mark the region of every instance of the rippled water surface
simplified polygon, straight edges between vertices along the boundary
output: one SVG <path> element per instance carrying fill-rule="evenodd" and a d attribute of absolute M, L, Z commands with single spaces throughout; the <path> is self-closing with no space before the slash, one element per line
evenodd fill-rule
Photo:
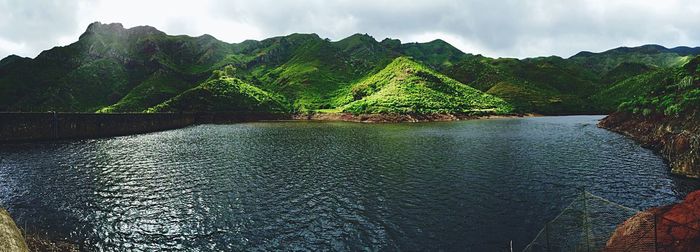
<path fill-rule="evenodd" d="M 69 239 L 81 245 L 84 250 L 126 251 L 131 250 L 275 250 L 279 249 L 346 250 L 457 250 L 490 251 L 504 249 L 511 239 L 516 250 L 528 243 L 547 220 L 552 219 L 584 187 L 593 193 L 634 208 L 642 208 L 675 202 L 693 189 L 700 189 L 699 182 L 672 176 L 659 156 L 623 137 L 595 127 L 599 116 L 576 116 L 466 121 L 445 123 L 381 124 L 298 122 L 249 123 L 229 125 L 204 125 L 164 132 L 105 139 L 0 146 L 0 205 L 10 210 L 20 225 L 53 238 Z"/>

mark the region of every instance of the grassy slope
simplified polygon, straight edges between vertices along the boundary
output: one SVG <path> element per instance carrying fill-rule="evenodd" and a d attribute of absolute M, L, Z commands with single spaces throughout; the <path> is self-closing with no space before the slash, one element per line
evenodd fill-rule
<path fill-rule="evenodd" d="M 199 85 L 147 110 L 147 112 L 198 112 L 202 111 L 217 112 L 288 112 L 288 105 L 284 99 L 245 82 L 237 78 L 233 77 L 218 72 L 213 75 L 211 79 L 204 82 Z"/>
<path fill-rule="evenodd" d="M 661 69 L 652 72 L 639 75 L 619 82 L 609 88 L 602 91 L 594 96 L 594 100 L 604 103 L 611 108 L 618 105 L 620 110 L 648 115 L 654 113 L 664 114 L 668 116 L 674 116 L 689 110 L 696 110 L 700 108 L 700 64 L 700 57 L 696 57 L 681 67 Z"/>
<path fill-rule="evenodd" d="M 449 78 L 406 57 L 399 57 L 378 73 L 353 85 L 351 91 L 340 99 L 346 99 L 348 103 L 340 107 L 341 111 L 359 114 L 364 113 L 415 113 L 419 114 L 440 113 L 509 113 L 512 109 L 506 102 L 499 98 L 489 95 Z"/>
<path fill-rule="evenodd" d="M 556 57 L 537 58 L 521 60 L 505 58 L 499 59 L 493 59 L 481 56 L 470 56 L 457 62 L 443 71 L 449 76 L 461 82 L 493 95 L 500 97 L 512 104 L 518 112 L 534 112 L 546 114 L 579 113 L 595 110 L 593 106 L 585 98 L 596 89 L 592 76 L 563 59 Z"/>

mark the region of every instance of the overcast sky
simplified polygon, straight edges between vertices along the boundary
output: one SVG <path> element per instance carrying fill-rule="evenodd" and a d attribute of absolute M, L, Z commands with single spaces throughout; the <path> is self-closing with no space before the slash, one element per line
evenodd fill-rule
<path fill-rule="evenodd" d="M 169 34 L 185 34 L 195 36 L 207 33 L 227 42 L 238 42 L 248 39 L 259 39 L 292 33 L 317 33 L 322 37 L 337 40 L 355 33 L 367 33 L 380 40 L 386 37 L 397 38 L 405 42 L 425 42 L 440 38 L 466 52 L 495 57 L 525 57 L 555 55 L 568 57 L 579 51 L 601 51 L 620 46 L 635 46 L 652 43 L 672 47 L 680 45 L 700 46 L 700 2 L 695 0 L 505 0 L 429 0 L 425 1 L 389 0 L 288 0 L 198 0 L 192 1 L 156 0 L 0 0 L 0 58 L 13 54 L 34 58 L 40 52 L 57 45 L 73 43 L 91 22 L 98 21 L 105 23 L 120 22 L 126 27 L 141 25 L 153 26 Z"/>

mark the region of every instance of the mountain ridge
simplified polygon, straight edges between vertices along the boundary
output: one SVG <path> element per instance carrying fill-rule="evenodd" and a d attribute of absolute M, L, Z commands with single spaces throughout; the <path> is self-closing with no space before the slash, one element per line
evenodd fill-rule
<path fill-rule="evenodd" d="M 316 34 L 296 33 L 259 40 L 248 40 L 238 43 L 228 43 L 206 34 L 195 37 L 184 35 L 168 35 L 152 26 L 140 26 L 125 28 L 120 23 L 91 23 L 75 43 L 43 51 L 33 59 L 12 55 L 0 60 L 0 111 L 21 111 L 140 112 L 145 111 L 207 81 L 215 71 L 222 71 L 228 66 L 234 68 L 233 77 L 269 93 L 279 95 L 290 105 L 289 113 L 305 113 L 339 108 L 338 95 L 348 91 L 354 85 L 381 71 L 396 58 L 406 57 L 462 84 L 504 99 L 519 113 L 570 114 L 612 112 L 616 104 L 606 101 L 604 106 L 600 106 L 591 98 L 622 81 L 661 68 L 681 66 L 700 52 L 700 47 L 677 47 L 669 49 L 658 45 L 646 45 L 638 47 L 621 47 L 597 53 L 583 51 L 569 58 L 554 56 L 519 59 L 511 58 L 493 58 L 466 53 L 440 39 L 424 43 L 403 43 L 399 40 L 387 38 L 380 41 L 367 34 L 357 33 L 337 41 L 322 38 Z"/>

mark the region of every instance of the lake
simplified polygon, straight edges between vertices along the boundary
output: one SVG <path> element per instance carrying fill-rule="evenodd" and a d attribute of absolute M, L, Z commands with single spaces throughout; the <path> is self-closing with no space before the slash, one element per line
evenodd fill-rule
<path fill-rule="evenodd" d="M 264 122 L 223 125 L 202 125 L 162 132 L 104 139 L 0 145 L 0 205 L 11 211 L 19 226 L 52 238 L 71 240 L 89 251 L 168 250 L 200 251 L 263 250 L 423 250 L 504 251 L 512 239 L 514 250 L 520 250 L 533 239 L 544 223 L 553 218 L 580 193 L 581 188 L 626 206 L 639 209 L 676 202 L 689 192 L 700 187 L 700 182 L 671 175 L 663 160 L 655 153 L 622 136 L 596 127 L 601 116 L 566 116 L 423 123 L 374 124 L 335 122 Z"/>

